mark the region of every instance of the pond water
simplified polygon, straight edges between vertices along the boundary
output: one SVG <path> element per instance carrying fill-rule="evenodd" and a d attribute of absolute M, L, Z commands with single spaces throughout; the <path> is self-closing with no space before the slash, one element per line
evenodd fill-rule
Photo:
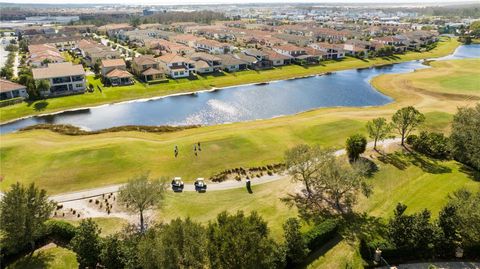
<path fill-rule="evenodd" d="M 381 74 L 402 73 L 410 72 L 416 69 L 429 68 L 418 61 L 412 61 L 378 67 L 340 71 L 325 75 L 271 82 L 267 84 L 245 85 L 190 94 L 171 96 L 149 100 L 140 100 L 71 111 L 49 115 L 26 118 L 0 126 L 0 133 L 8 133 L 27 126 L 41 123 L 64 124 L 71 124 L 89 130 L 97 130 L 111 127 L 127 125 L 190 125 L 195 124 L 210 125 L 270 118 L 297 113 L 318 108 L 347 106 L 352 107 L 377 106 L 392 102 L 391 98 L 382 94 L 374 89 L 369 83 L 372 78 Z M 480 45 L 460 46 L 453 54 L 440 59 L 455 59 L 480 57 Z"/>

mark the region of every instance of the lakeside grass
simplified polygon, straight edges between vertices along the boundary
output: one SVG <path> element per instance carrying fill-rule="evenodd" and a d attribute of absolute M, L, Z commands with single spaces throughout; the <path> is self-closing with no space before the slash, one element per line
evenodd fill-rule
<path fill-rule="evenodd" d="M 455 39 L 443 38 L 433 50 L 426 52 L 408 52 L 402 55 L 395 55 L 391 57 L 368 59 L 360 59 L 349 57 L 339 61 L 325 61 L 318 65 L 305 67 L 296 65 L 288 65 L 269 70 L 257 71 L 244 71 L 232 73 L 223 73 L 223 75 L 211 75 L 201 76 L 195 80 L 184 79 L 172 80 L 168 83 L 149 85 L 138 82 L 131 86 L 113 87 L 103 87 L 101 92 L 97 89 L 92 93 L 54 98 L 32 102 L 28 102 L 0 108 L 0 122 L 4 122 L 25 116 L 56 112 L 62 110 L 103 104 L 142 98 L 148 98 L 208 89 L 252 83 L 257 83 L 291 78 L 355 68 L 363 68 L 371 66 L 382 65 L 414 60 L 439 57 L 451 54 L 461 44 Z M 95 86 L 100 85 L 99 79 L 89 76 L 87 81 Z"/>

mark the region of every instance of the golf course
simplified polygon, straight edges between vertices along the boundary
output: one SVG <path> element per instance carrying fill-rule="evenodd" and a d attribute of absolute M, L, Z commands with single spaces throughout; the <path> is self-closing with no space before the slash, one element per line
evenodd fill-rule
<path fill-rule="evenodd" d="M 430 67 L 409 73 L 380 75 L 370 82 L 380 92 L 394 99 L 392 103 L 382 106 L 354 108 L 348 107 L 324 108 L 272 119 L 208 126 L 167 133 L 117 132 L 88 135 L 70 136 L 46 130 L 19 131 L 1 136 L 0 157 L 2 161 L 0 190 L 5 191 L 12 184 L 18 181 L 24 184 L 34 183 L 51 194 L 55 194 L 123 183 L 134 176 L 148 171 L 152 177 L 167 177 L 180 176 L 189 185 L 197 177 L 208 178 L 227 169 L 262 166 L 282 162 L 285 150 L 300 144 L 318 145 L 334 149 L 344 149 L 346 137 L 356 133 L 367 134 L 365 123 L 373 118 L 384 117 L 389 120 L 395 111 L 406 106 L 413 106 L 426 116 L 426 122 L 418 129 L 449 134 L 451 121 L 458 107 L 475 105 L 480 99 L 480 58 L 427 62 Z M 431 209 L 434 219 L 446 202 L 448 195 L 459 188 L 479 189 L 480 183 L 474 171 L 453 160 L 437 160 L 417 153 L 405 155 L 399 145 L 391 145 L 384 155 L 369 149 L 365 154 L 378 166 L 378 171 L 370 178 L 373 189 L 372 196 L 360 198 L 356 210 L 378 217 L 391 217 L 398 202 L 408 205 L 407 212 L 416 212 L 425 208 Z M 71 96 L 0 108 L 2 122 L 25 116 L 138 98 L 150 97 L 211 88 L 289 78 L 352 68 L 358 68 L 442 56 L 452 53 L 459 44 L 455 39 L 443 39 L 433 51 L 422 53 L 412 52 L 386 59 L 363 60 L 352 58 L 307 68 L 294 65 L 260 72 L 250 71 L 216 77 L 204 77 L 194 81 L 184 80 L 149 86 L 137 83 L 128 87 L 108 88 L 79 96 Z M 155 213 L 155 220 L 164 221 L 187 217 L 206 224 L 222 211 L 257 211 L 267 222 L 274 238 L 281 241 L 284 220 L 297 214 L 296 209 L 285 204 L 280 199 L 298 188 L 287 176 L 274 182 L 256 185 L 253 178 L 253 191 L 250 195 L 243 188 L 198 194 L 194 192 L 174 193 L 168 192 L 162 207 Z M 308 268 L 362 268 L 362 261 L 355 244 L 343 240 L 312 262 Z M 59 247 L 52 247 L 33 254 L 50 256 L 49 268 L 61 268 L 66 265 L 55 266 L 58 252 L 59 259 L 74 263 L 74 253 Z M 122 228 L 123 222 L 103 220 L 98 223 L 107 234 Z M 192 148 L 199 141 L 202 145 L 202 151 L 193 155 Z M 173 150 L 177 144 L 180 156 L 174 157 Z M 100 82 L 90 77 L 89 81 L 95 85 Z M 21 262 L 10 268 L 22 268 Z"/>

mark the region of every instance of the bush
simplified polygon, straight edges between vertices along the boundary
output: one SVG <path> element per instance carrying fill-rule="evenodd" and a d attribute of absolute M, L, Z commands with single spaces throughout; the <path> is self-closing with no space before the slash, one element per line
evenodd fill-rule
<path fill-rule="evenodd" d="M 413 149 L 421 153 L 425 154 L 434 158 L 443 159 L 449 158 L 450 154 L 449 147 L 449 139 L 441 133 L 429 132 L 422 131 L 419 136 L 413 135 L 408 136 L 406 140 L 407 144 L 411 145 Z"/>
<path fill-rule="evenodd" d="M 358 159 L 359 155 L 366 151 L 367 140 L 366 137 L 360 134 L 356 134 L 349 137 L 346 142 L 346 148 L 347 154 L 350 160 L 351 161 L 355 161 Z"/>
<path fill-rule="evenodd" d="M 76 232 L 76 227 L 69 223 L 64 221 L 54 220 L 49 220 L 45 223 L 46 227 L 46 236 L 55 241 L 59 241 L 63 243 L 69 243 L 71 239 L 75 236 Z"/>
<path fill-rule="evenodd" d="M 307 246 L 311 251 L 313 251 L 327 243 L 330 240 L 337 235 L 338 228 L 338 224 L 336 220 L 331 219 L 323 222 L 317 225 L 310 230 L 304 234 L 304 239 Z"/>

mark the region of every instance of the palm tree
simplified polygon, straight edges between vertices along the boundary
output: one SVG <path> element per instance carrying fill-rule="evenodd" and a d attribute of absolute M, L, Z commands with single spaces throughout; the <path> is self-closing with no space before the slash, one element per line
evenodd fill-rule
<path fill-rule="evenodd" d="M 41 80 L 37 81 L 36 86 L 37 90 L 41 92 L 43 91 L 47 91 L 49 90 L 51 86 L 49 81 L 44 79 L 45 80 Z"/>

